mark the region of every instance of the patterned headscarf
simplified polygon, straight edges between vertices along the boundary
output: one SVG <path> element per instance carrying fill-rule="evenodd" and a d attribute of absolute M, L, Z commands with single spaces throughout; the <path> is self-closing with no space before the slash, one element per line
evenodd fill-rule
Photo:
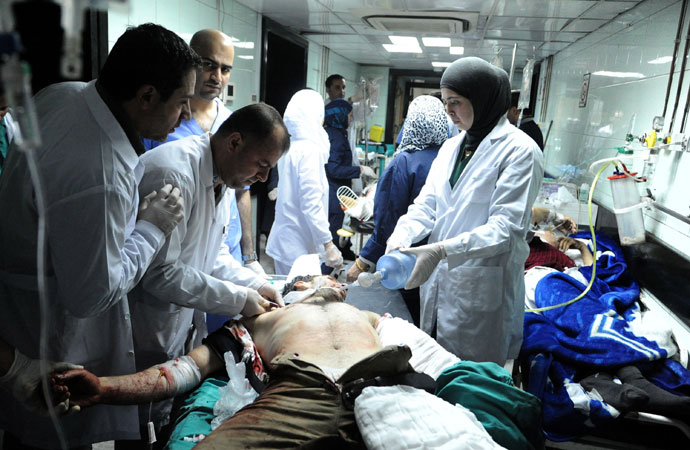
<path fill-rule="evenodd" d="M 345 129 L 348 127 L 348 116 L 352 109 L 352 105 L 347 101 L 341 98 L 338 98 L 328 103 L 325 107 L 325 111 L 324 126 Z"/>
<path fill-rule="evenodd" d="M 432 96 L 426 95 L 422 95 L 414 99 L 410 105 L 408 111 L 404 124 L 403 132 L 400 144 L 398 148 L 398 152 L 402 151 L 413 152 L 423 150 L 432 146 L 440 146 L 448 138 L 448 121 L 443 104 L 440 100 Z"/>

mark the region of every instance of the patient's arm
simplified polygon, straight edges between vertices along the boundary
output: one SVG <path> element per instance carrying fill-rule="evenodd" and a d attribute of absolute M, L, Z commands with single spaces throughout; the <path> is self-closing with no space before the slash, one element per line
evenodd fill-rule
<path fill-rule="evenodd" d="M 583 261 L 583 265 L 588 266 L 593 264 L 593 257 L 586 244 L 583 242 L 572 238 L 566 237 L 558 240 L 558 247 L 561 251 L 565 251 L 571 248 L 575 248 L 579 250 L 581 254 Z"/>
<path fill-rule="evenodd" d="M 73 370 L 57 374 L 51 377 L 54 390 L 61 391 L 66 387 L 69 392 L 70 404 L 85 407 L 101 403 L 106 404 L 133 404 L 150 402 L 172 397 L 181 393 L 186 392 L 197 386 L 200 380 L 217 370 L 223 367 L 223 362 L 205 345 L 196 348 L 184 357 L 164 363 L 134 374 L 111 377 L 98 377 L 86 370 Z"/>

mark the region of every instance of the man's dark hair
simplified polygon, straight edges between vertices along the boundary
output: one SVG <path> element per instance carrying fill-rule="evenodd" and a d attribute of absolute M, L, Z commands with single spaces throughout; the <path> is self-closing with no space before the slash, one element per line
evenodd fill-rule
<path fill-rule="evenodd" d="M 512 107 L 516 107 L 517 108 L 520 95 L 520 91 L 512 91 L 511 94 L 511 102 L 510 106 Z"/>
<path fill-rule="evenodd" d="M 174 91 L 182 86 L 184 76 L 200 67 L 201 59 L 177 34 L 159 25 L 149 23 L 134 27 L 129 27 L 117 41 L 108 56 L 98 78 L 99 84 L 118 101 L 131 100 L 142 85 L 152 85 L 158 91 L 161 101 L 166 102 Z"/>
<path fill-rule="evenodd" d="M 343 79 L 345 78 L 341 75 L 337 74 L 333 74 L 329 76 L 328 76 L 325 82 L 325 84 L 326 88 L 330 88 L 333 82 L 337 80 Z"/>
<path fill-rule="evenodd" d="M 519 99 L 520 95 L 520 91 L 512 91 L 511 94 L 511 105 L 509 106 L 517 108 L 518 106 Z M 522 114 L 523 118 L 530 117 L 532 116 L 532 112 L 529 108 L 525 108 L 522 112 Z"/>
<path fill-rule="evenodd" d="M 305 282 L 311 282 L 315 276 L 311 275 L 298 275 L 293 278 L 292 281 L 286 284 L 283 289 L 282 294 L 284 296 L 291 292 L 296 290 L 294 284 L 300 281 Z"/>
<path fill-rule="evenodd" d="M 288 131 L 280 115 L 276 109 L 271 106 L 264 103 L 257 103 L 243 107 L 232 113 L 230 117 L 221 125 L 216 134 L 222 138 L 229 137 L 233 132 L 238 132 L 245 138 L 250 138 L 258 140 L 264 139 L 272 136 L 276 127 L 281 127 L 284 131 L 284 138 L 282 144 L 282 153 L 286 152 L 290 145 L 290 140 Z"/>

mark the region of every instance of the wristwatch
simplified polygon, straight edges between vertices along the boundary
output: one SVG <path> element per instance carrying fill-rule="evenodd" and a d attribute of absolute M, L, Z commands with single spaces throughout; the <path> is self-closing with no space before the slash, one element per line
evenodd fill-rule
<path fill-rule="evenodd" d="M 242 260 L 245 264 L 248 262 L 257 261 L 258 259 L 258 257 L 256 253 L 254 252 L 246 255 L 242 255 Z"/>

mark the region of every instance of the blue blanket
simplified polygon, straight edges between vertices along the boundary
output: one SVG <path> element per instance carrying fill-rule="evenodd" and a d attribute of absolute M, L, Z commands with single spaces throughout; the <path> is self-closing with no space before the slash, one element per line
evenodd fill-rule
<path fill-rule="evenodd" d="M 627 365 L 638 365 L 648 379 L 669 390 L 687 393 L 690 382 L 687 371 L 679 364 L 667 359 L 672 349 L 634 333 L 629 325 L 634 320 L 639 320 L 639 286 L 630 276 L 620 247 L 608 235 L 596 233 L 597 250 L 610 250 L 614 256 L 604 255 L 597 261 L 596 278 L 591 290 L 580 300 L 570 305 L 543 312 L 525 314 L 523 346 L 520 359 L 529 363 L 529 391 L 542 400 L 544 415 L 544 430 L 547 437 L 555 441 L 568 440 L 589 432 L 591 427 L 603 425 L 619 416 L 619 411 L 607 404 L 589 396 L 576 381 L 598 371 L 611 371 Z M 537 308 L 560 304 L 578 296 L 587 287 L 564 273 L 556 272 L 546 276 L 536 285 L 535 300 Z M 580 267 L 580 271 L 586 279 L 591 279 L 592 267 Z M 580 233 L 575 237 L 590 238 L 590 233 Z"/>

